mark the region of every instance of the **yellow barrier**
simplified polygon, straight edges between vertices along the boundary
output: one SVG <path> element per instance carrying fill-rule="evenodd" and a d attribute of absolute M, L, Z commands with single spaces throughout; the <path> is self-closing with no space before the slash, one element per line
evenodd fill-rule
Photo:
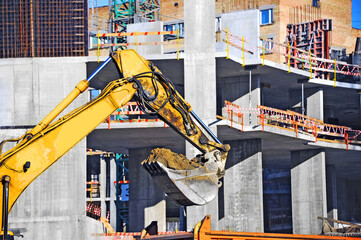
<path fill-rule="evenodd" d="M 336 59 L 334 59 L 334 77 L 333 81 L 334 79 L 334 83 L 333 87 L 336 87 L 336 65 L 337 67 Z"/>
<path fill-rule="evenodd" d="M 262 65 L 264 65 L 265 57 L 265 45 L 266 41 L 265 40 L 265 34 L 263 37 L 263 61 Z"/>
<path fill-rule="evenodd" d="M 229 30 L 227 26 L 227 50 L 226 48 L 227 55 L 226 59 L 229 59 Z"/>
<path fill-rule="evenodd" d="M 288 73 L 292 72 L 291 71 L 290 66 L 291 55 L 290 57 L 290 45 L 288 42 L 288 69 L 289 67 Z"/>
<path fill-rule="evenodd" d="M 243 55 L 242 60 L 243 58 L 243 62 L 242 66 L 245 66 L 245 55 L 244 40 L 244 36 L 242 36 L 242 47 Z"/>
<path fill-rule="evenodd" d="M 179 60 L 179 28 L 177 31 L 177 60 Z"/>

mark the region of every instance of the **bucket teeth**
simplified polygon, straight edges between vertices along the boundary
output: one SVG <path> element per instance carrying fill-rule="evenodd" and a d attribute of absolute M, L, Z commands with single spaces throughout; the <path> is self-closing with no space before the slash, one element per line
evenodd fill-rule
<path fill-rule="evenodd" d="M 148 172 L 151 176 L 162 175 L 162 174 L 166 174 L 161 167 L 160 167 L 158 162 L 143 162 L 142 164 L 143 166 Z"/>

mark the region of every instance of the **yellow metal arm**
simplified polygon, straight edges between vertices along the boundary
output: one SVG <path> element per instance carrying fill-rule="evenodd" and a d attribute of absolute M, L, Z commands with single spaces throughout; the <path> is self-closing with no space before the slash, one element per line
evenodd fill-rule
<path fill-rule="evenodd" d="M 114 111 L 128 103 L 136 91 L 131 83 L 124 80 L 118 80 L 109 84 L 96 99 L 85 105 L 77 109 L 35 134 L 30 140 L 21 142 L 12 149 L 5 153 L 0 158 L 0 172 L 2 176 L 7 175 L 11 177 L 9 189 L 9 208 L 10 210 L 18 197 L 33 180 L 48 168 L 109 116 Z M 24 166 L 26 162 L 30 162 L 30 166 L 26 172 L 24 172 Z M 2 185 L 0 185 L 0 193 L 2 193 Z M 0 210 L 2 216 L 2 209 Z"/>
<path fill-rule="evenodd" d="M 145 167 L 152 176 L 154 168 L 161 168 L 156 175 L 160 176 L 159 171 L 163 171 L 170 179 L 169 183 L 161 180 L 160 185 L 171 187 L 162 189 L 171 197 L 175 188 L 178 192 L 174 194 L 178 202 L 184 205 L 204 204 L 212 200 L 218 191 L 218 179 L 223 176 L 225 163 L 230 146 L 222 144 L 205 130 L 203 125 L 193 119 L 191 107 L 180 95 L 169 80 L 163 76 L 161 72 L 149 62 L 132 50 L 125 50 L 111 54 L 124 78 L 109 83 L 99 96 L 87 104 L 75 110 L 56 121 L 51 123 L 78 95 L 86 90 L 89 85 L 87 80 L 81 81 L 71 93 L 47 116 L 37 125 L 23 136 L 16 146 L 0 156 L 0 176 L 10 176 L 9 191 L 9 208 L 10 210 L 18 197 L 32 181 L 54 163 L 94 129 L 112 113 L 126 104 L 135 96 L 142 109 L 151 114 L 156 114 L 182 136 L 200 150 L 204 155 L 197 160 L 199 166 L 195 169 L 172 169 L 170 177 L 167 166 L 161 164 L 149 168 Z M 0 185 L 0 197 L 4 186 Z M 189 193 L 189 183 L 193 187 Z M 199 185 L 198 182 L 204 182 L 204 186 Z M 3 209 L 0 209 L 1 216 L 3 216 Z M 166 159 L 172 162 L 176 159 Z M 183 195 L 178 195 L 179 190 Z M 209 196 L 203 196 L 202 192 Z M 2 226 L 2 217 L 0 222 Z"/>
<path fill-rule="evenodd" d="M 222 154 L 226 154 L 229 150 L 229 146 L 215 143 L 214 141 L 200 125 L 195 123 L 190 114 L 192 110 L 190 104 L 184 100 L 182 96 L 177 92 L 173 85 L 153 64 L 142 57 L 134 51 L 130 50 L 122 51 L 113 52 L 112 55 L 124 77 L 129 79 L 129 81 L 133 81 L 137 84 L 139 88 L 136 94 L 137 99 L 140 106 L 157 115 L 171 127 L 193 145 L 203 153 L 211 152 L 217 149 L 222 150 Z"/>

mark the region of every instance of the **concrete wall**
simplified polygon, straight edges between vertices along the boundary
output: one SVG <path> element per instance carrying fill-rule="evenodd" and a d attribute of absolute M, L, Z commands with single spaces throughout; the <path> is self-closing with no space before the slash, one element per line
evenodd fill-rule
<path fill-rule="evenodd" d="M 86 78 L 86 68 L 85 64 L 86 58 L 65 57 L 63 58 L 44 58 L 0 59 L 0 113 L 1 117 L 0 122 L 0 126 L 29 125 L 35 125 L 51 111 L 66 95 L 72 91 L 78 82 Z M 73 103 L 67 110 L 67 111 L 83 104 L 87 99 L 86 93 Z"/>
<path fill-rule="evenodd" d="M 153 32 L 163 31 L 163 22 L 157 21 L 155 22 L 149 22 L 130 24 L 127 25 L 127 32 L 150 32 L 155 31 Z M 162 54 L 163 52 L 163 45 L 159 44 L 155 45 L 138 45 L 136 48 L 134 45 L 128 46 L 128 49 L 137 49 L 137 52 L 141 55 L 158 54 Z M 164 35 L 142 35 L 135 37 L 137 38 L 131 36 L 127 37 L 128 44 L 129 43 L 135 43 L 135 40 L 137 40 L 137 43 L 153 42 L 157 42 L 158 43 L 163 42 L 163 39 Z"/>
<path fill-rule="evenodd" d="M 86 178 L 85 174 L 86 158 L 86 141 L 84 139 L 46 171 L 37 178 L 24 192 L 15 204 L 10 214 L 10 228 L 21 228 L 26 239 L 69 239 L 90 239 L 90 234 L 102 231 L 101 224 L 92 221 L 85 217 L 85 198 Z M 0 102 L 1 126 L 13 126 L 34 125 L 49 113 L 75 86 L 81 80 L 86 78 L 85 58 L 36 58 L 32 59 L 0 59 Z M 0 140 L 21 136 L 27 129 L 11 129 L 7 130 L 0 130 Z M 87 94 L 82 94 L 69 109 L 73 109 L 87 102 Z M 84 229 L 90 230 L 85 233 Z"/>
<path fill-rule="evenodd" d="M 229 33 L 242 38 L 242 35 L 246 41 L 244 44 L 245 49 L 254 53 L 252 54 L 245 52 L 245 64 L 250 60 L 255 60 L 260 58 L 259 54 L 259 50 L 257 47 L 259 44 L 259 32 L 260 28 L 259 15 L 259 10 L 248 10 L 246 11 L 234 12 L 221 15 L 221 29 L 229 29 Z M 230 54 L 242 59 L 243 53 L 239 48 L 237 48 L 230 46 Z M 223 42 L 219 42 L 217 45 L 217 51 L 226 51 L 227 44 Z M 234 37 L 230 37 L 230 42 L 235 44 L 240 47 L 242 47 L 241 41 L 238 40 Z M 226 36 L 223 32 L 221 36 Z"/>

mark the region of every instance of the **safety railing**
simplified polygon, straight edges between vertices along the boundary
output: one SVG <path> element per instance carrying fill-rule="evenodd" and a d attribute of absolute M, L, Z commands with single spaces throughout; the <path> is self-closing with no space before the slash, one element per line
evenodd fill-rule
<path fill-rule="evenodd" d="M 101 216 L 101 207 L 99 206 L 99 202 L 95 203 L 91 202 L 88 202 L 87 205 L 86 209 L 86 213 L 91 217 L 97 219 L 99 219 Z M 110 211 L 107 211 L 106 221 L 107 220 L 109 222 L 110 215 Z"/>
<path fill-rule="evenodd" d="M 114 123 L 139 123 L 144 122 L 142 123 L 149 122 L 162 122 L 165 128 L 169 126 L 168 125 L 162 121 L 162 120 L 155 116 L 151 116 L 151 117 L 143 112 L 136 102 L 129 102 L 129 103 L 115 111 L 103 122 L 108 124 L 108 129 L 111 129 L 111 124 Z"/>
<path fill-rule="evenodd" d="M 176 46 L 177 59 L 179 60 L 179 56 L 180 44 L 184 44 L 184 40 L 180 38 L 179 34 L 179 30 L 175 31 L 164 31 L 142 32 L 136 32 L 138 31 L 132 32 L 110 33 L 102 33 L 104 34 L 97 33 L 96 37 L 98 38 L 97 45 L 96 44 L 97 49 L 98 63 L 99 61 L 99 57 L 100 53 L 99 52 L 101 47 L 125 47 L 134 46 L 136 51 L 137 51 L 138 46 L 151 45 L 172 45 Z M 169 41 L 149 42 L 140 42 L 138 38 L 140 36 L 150 36 L 152 35 L 175 35 L 177 36 L 175 41 Z M 119 38 L 123 38 L 125 37 L 134 37 L 134 42 L 116 43 L 102 43 L 102 40 L 109 39 L 107 38 L 112 38 L 116 39 Z M 96 46 L 92 46 L 90 47 L 94 47 Z"/>
<path fill-rule="evenodd" d="M 361 77 L 360 66 L 349 64 L 348 63 L 334 60 L 316 57 L 311 51 L 307 51 L 291 46 L 288 44 L 279 43 L 275 41 L 268 39 L 264 36 L 263 36 L 258 39 L 253 39 L 248 37 L 240 36 L 231 33 L 228 28 L 221 30 L 221 41 L 227 44 L 226 52 L 229 59 L 230 46 L 242 51 L 242 65 L 246 65 L 246 60 L 245 53 L 252 54 L 256 53 L 258 48 L 260 51 L 260 55 L 263 65 L 267 54 L 276 54 L 285 59 L 285 61 L 280 63 L 287 65 L 289 74 L 291 71 L 291 67 L 309 71 L 310 73 L 310 78 L 320 77 L 324 78 L 326 75 L 329 80 L 334 80 L 334 86 L 336 86 L 336 82 L 337 74 L 352 76 Z M 257 45 L 252 44 L 252 42 L 257 42 Z"/>
<path fill-rule="evenodd" d="M 258 118 L 258 125 L 262 126 L 262 131 L 268 126 L 282 128 L 286 130 L 294 131 L 297 139 L 299 133 L 310 135 L 314 137 L 314 141 L 317 142 L 321 137 L 323 141 L 343 141 L 347 146 L 348 150 L 348 143 L 353 143 L 360 144 L 361 142 L 357 141 L 358 136 L 361 134 L 361 130 L 354 130 L 349 127 L 324 123 L 323 121 L 295 112 L 287 110 L 281 110 L 260 105 L 256 108 L 242 108 L 235 104 L 225 100 L 225 105 L 223 109 L 223 117 L 230 121 L 231 128 L 235 122 L 240 125 L 243 132 L 245 126 L 243 118 L 244 114 L 256 114 Z"/>

